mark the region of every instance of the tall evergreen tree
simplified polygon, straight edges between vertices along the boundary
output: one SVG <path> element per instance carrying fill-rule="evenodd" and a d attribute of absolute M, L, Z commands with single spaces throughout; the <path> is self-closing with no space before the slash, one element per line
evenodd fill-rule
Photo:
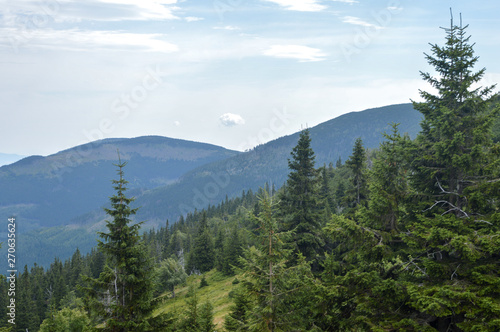
<path fill-rule="evenodd" d="M 321 251 L 323 243 L 321 235 L 321 219 L 318 193 L 319 189 L 319 184 L 318 171 L 314 168 L 315 162 L 315 157 L 314 152 L 311 147 L 311 141 L 308 129 L 301 131 L 297 145 L 293 149 L 291 153 L 292 159 L 287 160 L 290 171 L 286 185 L 286 189 L 280 197 L 280 213 L 284 218 L 285 230 L 293 230 L 294 234 L 291 243 L 296 247 L 296 252 L 300 252 L 307 260 L 313 260 Z"/>
<path fill-rule="evenodd" d="M 105 321 L 101 329 L 105 331 L 145 331 L 149 329 L 148 317 L 152 314 L 153 271 L 150 259 L 146 256 L 147 250 L 139 234 L 139 230 L 142 223 L 131 224 L 130 216 L 136 214 L 138 209 L 131 209 L 129 205 L 134 199 L 125 196 L 127 182 L 124 178 L 123 168 L 127 165 L 120 160 L 117 165 L 119 179 L 112 181 L 116 192 L 115 196 L 110 197 L 111 207 L 104 210 L 114 219 L 106 222 L 107 232 L 99 232 L 100 237 L 104 240 L 98 240 L 99 250 L 104 253 L 107 259 L 107 264 L 98 279 L 92 279 L 92 287 L 88 289 L 93 311 Z"/>
<path fill-rule="evenodd" d="M 330 187 L 330 179 L 331 177 L 329 173 L 331 171 L 324 165 L 321 169 L 321 184 L 319 194 L 323 216 L 324 221 L 323 224 L 328 220 L 331 214 L 335 209 L 334 194 Z"/>
<path fill-rule="evenodd" d="M 348 160 L 344 163 L 351 171 L 351 176 L 350 178 L 353 189 L 350 190 L 346 196 L 347 202 L 350 207 L 355 207 L 359 205 L 362 201 L 366 199 L 367 194 L 366 185 L 367 178 L 366 177 L 366 165 L 367 159 L 365 150 L 363 146 L 362 138 L 357 138 L 354 145 L 352 153 Z"/>
<path fill-rule="evenodd" d="M 27 266 L 25 266 L 23 273 L 20 274 L 17 281 L 16 290 L 16 303 L 18 303 L 16 310 L 16 320 L 15 331 L 19 331 L 23 332 L 27 330 L 35 330 L 40 325 L 41 321 L 37 313 L 36 302 L 34 301 L 30 275 Z"/>
<path fill-rule="evenodd" d="M 242 255 L 243 251 L 241 244 L 240 238 L 237 227 L 233 227 L 229 236 L 230 237 L 226 237 L 226 240 L 224 244 L 223 250 L 222 272 L 226 275 L 233 275 L 235 271 L 234 272 L 234 267 L 239 267 L 239 257 Z"/>
<path fill-rule="evenodd" d="M 81 284 L 82 276 L 84 272 L 85 268 L 82 256 L 78 248 L 77 248 L 71 259 L 70 266 L 69 277 L 68 275 L 69 280 L 68 281 L 71 289 L 75 289 L 77 284 Z M 80 296 L 82 295 L 78 289 L 77 291 L 77 295 Z"/>
<path fill-rule="evenodd" d="M 251 218 L 258 224 L 258 247 L 253 246 L 245 250 L 245 256 L 240 258 L 244 289 L 253 307 L 247 321 L 240 316 L 238 322 L 228 322 L 232 326 L 238 325 L 241 331 L 247 328 L 252 331 L 283 331 L 306 330 L 307 321 L 303 312 L 306 307 L 297 304 L 297 294 L 301 293 L 304 280 L 310 276 L 310 266 L 300 257 L 297 265 L 287 266 L 292 253 L 292 249 L 286 249 L 284 245 L 288 242 L 292 232 L 281 232 L 279 224 L 275 216 L 275 205 L 265 190 L 260 202 L 261 211 L 257 217 L 251 214 Z"/>
<path fill-rule="evenodd" d="M 426 54 L 427 61 L 432 65 L 439 76 L 435 77 L 428 73 L 421 72 L 422 78 L 437 90 L 437 96 L 425 91 L 419 91 L 425 102 L 413 102 L 415 108 L 423 114 L 422 131 L 417 138 L 418 148 L 415 162 L 416 170 L 413 183 L 419 192 L 443 201 L 443 209 L 451 209 L 456 216 L 462 216 L 467 207 L 466 188 L 477 185 L 478 181 L 488 175 L 483 168 L 488 164 L 491 141 L 491 125 L 498 112 L 491 112 L 489 97 L 494 87 L 478 88 L 474 87 L 484 75 L 485 67 L 476 72 L 473 71 L 478 59 L 474 54 L 473 46 L 469 42 L 470 36 L 466 35 L 467 26 L 455 26 L 452 19 L 450 28 L 446 29 L 446 46 L 431 45 L 432 55 Z"/>
<path fill-rule="evenodd" d="M 234 304 L 232 305 L 230 313 L 225 317 L 224 324 L 224 328 L 228 331 L 235 331 L 241 332 L 249 330 L 248 323 L 248 318 L 250 314 L 251 309 L 251 302 L 245 293 L 240 289 L 238 289 L 233 292 L 234 296 Z"/>
<path fill-rule="evenodd" d="M 207 222 L 207 216 L 205 211 L 202 215 L 202 218 L 199 225 L 197 235 L 194 241 L 194 245 L 192 251 L 190 252 L 188 266 L 187 270 L 189 274 L 194 271 L 198 271 L 202 273 L 206 272 L 210 270 L 214 267 L 214 248 L 212 236 L 209 228 Z"/>
<path fill-rule="evenodd" d="M 500 216 L 497 212 L 500 194 L 498 166 L 499 150 L 491 145 L 491 124 L 498 111 L 491 108 L 488 101 L 493 87 L 475 87 L 485 73 L 484 68 L 474 72 L 478 59 L 466 33 L 467 26 L 455 25 L 452 18 L 450 28 L 446 29 L 446 42 L 444 46 L 432 45 L 432 54 L 425 57 L 434 68 L 437 78 L 428 73 L 421 73 L 423 78 L 438 91 L 436 95 L 421 90 L 424 101 L 413 106 L 423 114 L 422 131 L 417 138 L 418 148 L 415 155 L 412 182 L 422 203 L 416 213 L 415 217 L 407 226 L 408 232 L 404 239 L 409 246 L 414 249 L 410 263 L 415 269 L 416 282 L 409 289 L 411 296 L 410 303 L 438 329 L 495 330 L 500 328 L 498 317 L 500 288 L 497 281 L 500 276 L 498 265 L 500 245 L 498 227 Z"/>
<path fill-rule="evenodd" d="M 216 330 L 216 324 L 213 323 L 214 318 L 213 305 L 209 302 L 204 302 L 206 303 L 202 304 L 199 310 L 199 331 L 202 332 L 215 332 Z"/>
<path fill-rule="evenodd" d="M 371 170 L 368 183 L 370 188 L 367 207 L 361 206 L 356 211 L 355 220 L 336 215 L 332 217 L 325 229 L 335 244 L 333 253 L 327 255 L 321 284 L 314 286 L 322 300 L 317 303 L 318 326 L 335 330 L 378 330 L 392 330 L 397 328 L 393 323 L 405 319 L 407 314 L 411 311 L 405 303 L 408 296 L 403 285 L 397 278 L 396 272 L 402 262 L 400 256 L 406 255 L 407 248 L 402 244 L 401 234 L 404 230 L 400 225 L 401 218 L 405 213 L 405 200 L 409 192 L 407 173 L 409 163 L 406 158 L 410 144 L 409 138 L 398 133 L 397 125 L 393 125 L 393 134 L 385 134 L 386 141 L 382 142 Z"/>
<path fill-rule="evenodd" d="M 405 212 L 405 203 L 408 199 L 410 193 L 409 176 L 408 171 L 410 167 L 410 151 L 412 147 L 412 143 L 408 136 L 401 136 L 398 130 L 398 124 L 392 124 L 392 134 L 384 133 L 386 140 L 381 143 L 372 167 L 369 173 L 369 192 L 367 209 L 362 211 L 362 218 L 365 225 L 383 232 L 388 232 L 398 236 L 400 219 Z"/>

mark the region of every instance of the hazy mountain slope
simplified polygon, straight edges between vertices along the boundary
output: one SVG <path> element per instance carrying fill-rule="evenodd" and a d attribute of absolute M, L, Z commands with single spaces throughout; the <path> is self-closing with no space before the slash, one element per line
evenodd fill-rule
<path fill-rule="evenodd" d="M 298 141 L 299 132 L 275 140 L 257 147 L 253 150 L 230 158 L 205 165 L 186 174 L 178 183 L 146 192 L 136 200 L 142 208 L 139 215 L 141 219 L 159 218 L 161 220 L 168 218 L 175 220 L 179 215 L 195 208 L 200 209 L 205 207 L 209 204 L 216 204 L 225 198 L 226 194 L 230 196 L 240 194 L 242 190 L 257 189 L 266 182 L 273 183 L 280 187 L 286 179 L 288 172 L 288 160 L 291 151 Z M 312 147 L 316 155 L 316 167 L 335 161 L 340 157 L 344 162 L 351 153 L 354 142 L 357 137 L 362 137 L 365 147 L 372 149 L 376 148 L 383 139 L 382 133 L 390 130 L 390 122 L 400 123 L 400 131 L 408 134 L 414 139 L 420 128 L 419 124 L 421 117 L 420 113 L 414 110 L 411 104 L 400 104 L 346 114 L 318 125 L 310 129 Z"/>
<path fill-rule="evenodd" d="M 238 153 L 217 146 L 156 136 L 148 136 L 130 139 L 107 139 L 72 148 L 47 157 L 35 156 L 29 157 L 10 165 L 0 167 L 0 188 L 9 188 L 0 192 L 0 212 L 4 215 L 15 215 L 23 219 L 24 227 L 49 226 L 68 224 L 70 220 L 89 211 L 103 206 L 113 191 L 110 181 L 116 177 L 114 164 L 118 160 L 117 149 L 119 149 L 122 161 L 128 161 L 127 178 L 131 189 L 135 189 L 136 193 L 174 182 L 184 173 L 201 165 L 234 156 Z"/>

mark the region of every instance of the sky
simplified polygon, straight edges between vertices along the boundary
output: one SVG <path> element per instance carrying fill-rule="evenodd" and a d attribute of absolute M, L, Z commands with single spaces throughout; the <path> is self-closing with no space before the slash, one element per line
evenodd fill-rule
<path fill-rule="evenodd" d="M 478 68 L 487 67 L 482 85 L 491 85 L 500 81 L 500 2 L 496 0 L 248 0 L 65 0 L 0 0 L 0 153 L 27 155 L 49 155 L 71 147 L 104 138 L 158 135 L 214 144 L 241 151 L 353 111 L 419 100 L 419 89 L 430 90 L 420 76 L 419 71 L 433 72 L 423 54 L 431 52 L 429 43 L 443 45 L 445 34 L 441 27 L 449 27 L 451 6 L 455 23 L 469 24 L 468 33 L 479 57 Z"/>

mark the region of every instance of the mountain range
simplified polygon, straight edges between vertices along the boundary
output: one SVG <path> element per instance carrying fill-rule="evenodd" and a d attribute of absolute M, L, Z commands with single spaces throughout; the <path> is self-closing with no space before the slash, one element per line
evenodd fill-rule
<path fill-rule="evenodd" d="M 125 178 L 130 181 L 128 195 L 137 197 L 132 206 L 140 207 L 136 220 L 146 220 L 145 228 L 162 226 L 167 220 L 174 223 L 181 214 L 219 203 L 227 197 L 239 195 L 246 189 L 256 190 L 267 182 L 280 187 L 287 179 L 289 153 L 297 143 L 299 132 L 269 142 L 244 153 L 229 150 L 213 145 L 157 136 L 150 136 L 126 139 L 107 139 L 75 147 L 46 157 L 31 156 L 10 165 L 0 167 L 0 188 L 9 188 L 0 192 L 0 214 L 5 217 L 16 216 L 18 223 L 18 256 L 22 265 L 36 262 L 40 265 L 49 265 L 57 255 L 61 260 L 69 257 L 77 247 L 84 253 L 96 244 L 96 231 L 104 228 L 106 216 L 102 208 L 108 204 L 108 197 L 114 194 L 111 180 L 117 178 L 115 165 L 118 160 L 118 150 L 122 161 L 126 161 Z M 348 113 L 309 129 L 317 167 L 349 158 L 355 139 L 361 137 L 366 148 L 375 149 L 383 139 L 382 133 L 390 130 L 390 123 L 400 123 L 399 130 L 413 138 L 418 134 L 421 115 L 409 104 L 399 104 L 357 112 Z M 6 238 L 6 233 L 0 233 L 1 238 Z"/>

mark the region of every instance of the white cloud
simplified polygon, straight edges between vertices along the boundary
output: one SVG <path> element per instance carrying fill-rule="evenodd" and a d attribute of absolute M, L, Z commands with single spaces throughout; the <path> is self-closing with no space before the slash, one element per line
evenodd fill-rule
<path fill-rule="evenodd" d="M 338 2 L 350 4 L 359 3 L 359 1 L 355 0 L 332 0 L 330 1 L 337 2 Z"/>
<path fill-rule="evenodd" d="M 275 3 L 280 5 L 284 7 L 289 10 L 300 11 L 305 11 L 309 12 L 320 11 L 327 8 L 327 7 L 318 3 L 318 0 L 266 0 L 266 1 Z"/>
<path fill-rule="evenodd" d="M 215 27 L 212 29 L 221 30 L 227 30 L 234 31 L 232 30 L 237 30 L 241 29 L 239 27 L 231 26 L 225 26 L 223 27 Z"/>
<path fill-rule="evenodd" d="M 393 6 L 388 6 L 387 9 L 391 12 L 399 12 L 403 10 L 403 7 Z"/>
<path fill-rule="evenodd" d="M 196 17 L 185 17 L 184 19 L 188 22 L 195 22 L 204 20 L 204 18 Z"/>
<path fill-rule="evenodd" d="M 351 16 L 345 16 L 342 18 L 342 22 L 354 25 L 357 25 L 365 27 L 373 27 L 377 29 L 380 29 L 381 27 L 365 21 L 357 17 Z"/>
<path fill-rule="evenodd" d="M 136 21 L 153 20 L 162 20 L 179 19 L 173 12 L 179 8 L 175 6 L 178 0 L 100 0 L 88 1 L 68 0 L 46 1 L 46 2 L 27 0 L 17 0 L 2 5 L 2 15 L 8 14 L 9 18 L 15 17 L 15 21 L 21 21 L 39 28 L 40 23 L 47 25 L 52 22 L 63 23 L 71 22 L 69 23 L 80 22 L 84 20 L 110 22 L 128 20 Z"/>
<path fill-rule="evenodd" d="M 178 46 L 160 39 L 162 34 L 150 34 L 128 33 L 117 31 L 85 31 L 73 29 L 71 30 L 61 30 L 43 29 L 24 32 L 11 28 L 0 28 L 0 36 L 5 36 L 0 39 L 0 46 L 9 47 L 14 46 L 12 41 L 16 39 L 20 47 L 78 51 L 124 50 L 169 53 L 178 51 Z"/>
<path fill-rule="evenodd" d="M 324 60 L 326 54 L 319 49 L 313 48 L 307 46 L 299 45 L 273 45 L 267 50 L 262 53 L 265 55 L 280 58 L 288 58 L 300 60 L 301 62 L 320 61 Z"/>
<path fill-rule="evenodd" d="M 230 127 L 237 125 L 241 125 L 245 124 L 245 121 L 240 115 L 231 113 L 226 113 L 219 117 L 219 121 L 225 126 Z"/>
<path fill-rule="evenodd" d="M 128 7 L 133 10 L 135 10 L 137 14 L 132 17 L 131 19 L 147 20 L 152 19 L 173 19 L 178 18 L 171 12 L 178 8 L 174 7 L 167 7 L 167 6 L 176 4 L 178 0 L 143 0 L 139 1 L 135 0 L 98 0 L 97 2 L 114 5 L 118 7 Z"/>

